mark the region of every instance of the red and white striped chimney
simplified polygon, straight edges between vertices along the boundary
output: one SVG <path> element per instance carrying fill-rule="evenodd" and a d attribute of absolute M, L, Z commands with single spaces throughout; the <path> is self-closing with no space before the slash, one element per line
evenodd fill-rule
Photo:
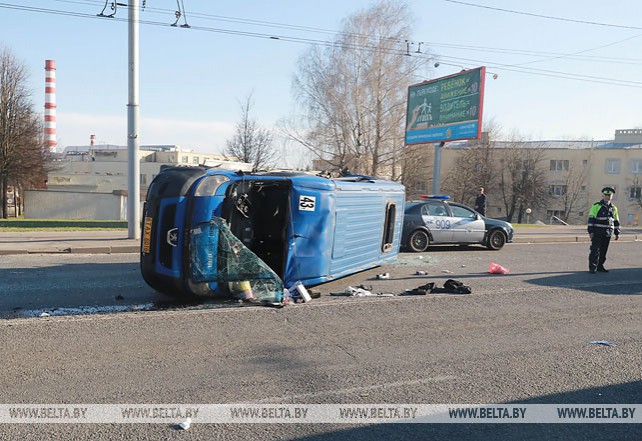
<path fill-rule="evenodd" d="M 92 146 L 96 145 L 95 144 L 96 135 L 92 134 L 91 136 L 90 134 L 90 145 Z"/>
<path fill-rule="evenodd" d="M 57 144 L 56 137 L 56 88 L 55 90 L 56 77 L 55 73 L 56 69 L 54 60 L 46 60 L 45 71 L 46 69 L 45 88 L 45 125 L 44 129 L 45 139 L 45 145 L 49 148 L 50 152 L 55 152 Z"/>

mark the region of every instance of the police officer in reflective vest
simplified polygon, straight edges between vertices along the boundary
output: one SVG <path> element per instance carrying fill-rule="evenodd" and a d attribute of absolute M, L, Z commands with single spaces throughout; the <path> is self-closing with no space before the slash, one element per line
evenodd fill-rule
<path fill-rule="evenodd" d="M 618 209 L 610 202 L 615 191 L 612 187 L 606 187 L 602 189 L 602 200 L 594 204 L 590 209 L 588 221 L 588 230 L 591 240 L 589 259 L 589 273 L 602 272 L 609 272 L 604 266 L 611 236 L 615 235 L 615 240 L 619 240 L 620 228 Z"/>

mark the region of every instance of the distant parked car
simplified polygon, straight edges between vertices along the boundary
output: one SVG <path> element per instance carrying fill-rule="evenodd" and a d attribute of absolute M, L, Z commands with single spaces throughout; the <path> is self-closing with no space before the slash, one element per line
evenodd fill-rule
<path fill-rule="evenodd" d="M 480 244 L 492 250 L 499 250 L 507 243 L 512 242 L 514 229 L 510 223 L 496 219 L 486 218 L 471 208 L 461 204 L 448 201 L 446 197 L 428 197 L 420 201 L 406 203 L 401 245 L 415 252 L 424 252 L 432 244 Z"/>

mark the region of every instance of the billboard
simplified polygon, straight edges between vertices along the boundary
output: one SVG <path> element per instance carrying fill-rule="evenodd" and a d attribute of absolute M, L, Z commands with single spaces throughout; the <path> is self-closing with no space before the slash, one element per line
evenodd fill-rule
<path fill-rule="evenodd" d="M 408 90 L 408 101 L 406 121 L 405 144 L 411 144 L 430 143 L 479 138 L 481 134 L 481 125 L 483 102 L 485 67 L 481 67 L 476 69 L 466 70 L 456 74 L 424 82 L 410 86 Z"/>

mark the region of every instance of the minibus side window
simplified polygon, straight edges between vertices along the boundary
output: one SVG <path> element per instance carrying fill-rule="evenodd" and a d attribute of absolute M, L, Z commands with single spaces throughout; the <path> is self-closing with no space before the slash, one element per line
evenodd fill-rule
<path fill-rule="evenodd" d="M 396 213 L 396 204 L 393 202 L 389 202 L 386 207 L 386 211 L 384 227 L 384 231 L 382 243 L 382 252 L 386 253 L 392 251 L 392 246 L 394 239 L 394 233 Z"/>

